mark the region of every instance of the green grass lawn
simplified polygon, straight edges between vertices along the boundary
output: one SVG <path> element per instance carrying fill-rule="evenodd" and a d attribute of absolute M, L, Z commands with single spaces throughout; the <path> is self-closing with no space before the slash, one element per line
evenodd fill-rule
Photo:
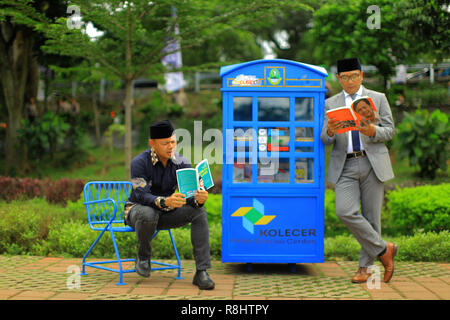
<path fill-rule="evenodd" d="M 125 169 L 125 159 L 123 150 L 113 150 L 98 148 L 89 148 L 83 160 L 78 163 L 67 166 L 60 166 L 56 167 L 48 165 L 41 165 L 39 171 L 40 172 L 33 172 L 30 176 L 35 178 L 46 177 L 55 180 L 63 178 L 82 179 L 86 181 L 99 180 L 126 180 Z M 143 150 L 133 150 L 133 156 L 142 151 Z"/>

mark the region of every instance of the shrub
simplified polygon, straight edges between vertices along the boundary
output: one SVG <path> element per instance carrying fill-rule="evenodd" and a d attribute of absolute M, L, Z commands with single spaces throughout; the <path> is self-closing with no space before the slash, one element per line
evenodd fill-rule
<path fill-rule="evenodd" d="M 423 84 L 417 88 L 413 88 L 405 90 L 405 104 L 412 107 L 439 106 L 445 105 L 448 100 L 448 90 L 446 86 L 440 86 L 436 85 L 432 86 L 424 85 Z"/>
<path fill-rule="evenodd" d="M 386 238 L 387 241 L 396 243 L 399 247 L 398 252 L 396 257 L 396 261 L 412 261 L 435 262 L 446 262 L 450 261 L 450 232 L 446 231 L 438 233 L 433 232 L 423 233 L 417 233 L 412 236 L 403 236 L 395 238 Z M 361 248 L 356 239 L 351 235 L 343 235 L 332 238 L 325 238 L 325 260 L 332 260 L 339 259 L 353 261 L 358 261 Z"/>
<path fill-rule="evenodd" d="M 27 119 L 22 119 L 21 123 L 21 127 L 17 132 L 18 138 L 22 145 L 26 145 L 27 149 L 27 155 L 30 160 L 29 163 L 38 172 L 44 160 L 59 164 L 69 164 L 74 160 L 85 156 L 84 148 L 90 143 L 88 139 L 82 122 L 80 118 L 69 113 L 63 114 L 58 114 L 52 111 L 48 111 L 41 117 L 36 118 L 32 121 Z"/>
<path fill-rule="evenodd" d="M 25 201 L 13 201 L 9 203 L 0 203 L 0 253 L 21 254 L 33 253 L 38 247 L 41 254 L 41 245 L 46 241 L 49 231 L 50 225 L 54 222 L 61 218 L 60 211 L 63 208 L 59 206 L 51 206 L 43 199 L 36 198 L 36 199 Z"/>
<path fill-rule="evenodd" d="M 449 141 L 450 135 L 450 126 L 447 114 L 436 109 L 430 116 L 428 110 L 419 109 L 413 114 L 405 113 L 403 121 L 398 126 L 398 132 L 396 136 L 394 144 L 399 151 L 401 156 L 409 158 L 410 165 L 414 166 L 418 165 L 420 169 L 420 176 L 426 178 L 434 179 L 437 171 L 439 168 L 444 171 L 447 169 L 447 156 L 449 152 L 450 145 Z"/>
<path fill-rule="evenodd" d="M 50 204 L 44 199 L 27 200 L 6 202 L 0 202 L 0 254 L 63 255 L 75 257 L 82 257 L 99 234 L 90 229 L 86 220 L 84 207 L 81 200 L 74 202 L 69 202 L 66 207 Z M 397 243 L 400 248 L 396 259 L 406 261 L 450 261 L 450 233 L 447 229 L 439 233 L 433 232 L 417 232 L 412 236 L 393 237 L 385 240 Z M 359 259 L 360 246 L 353 235 L 340 235 L 333 238 L 325 237 L 325 259 L 330 260 L 336 258 L 355 261 Z M 177 228 L 172 230 L 181 259 L 193 259 L 192 247 L 189 227 L 185 228 Z M 158 259 L 175 259 L 168 232 L 161 232 L 152 244 L 153 258 Z M 116 238 L 120 252 L 122 258 L 134 258 L 137 253 L 137 242 L 135 232 L 128 233 L 116 233 Z M 217 260 L 221 258 L 222 228 L 220 223 L 210 223 L 210 247 L 212 259 Z M 110 234 L 105 233 L 92 252 L 89 258 L 112 258 L 115 254 Z"/>
<path fill-rule="evenodd" d="M 82 257 L 94 241 L 98 235 L 98 233 L 92 231 L 86 222 L 84 223 L 80 221 L 69 221 L 59 224 L 55 224 L 52 226 L 47 239 L 47 247 L 49 254 L 56 255 L 62 254 L 77 257 Z M 93 251 L 93 255 L 103 256 L 106 250 L 104 251 L 105 241 L 100 241 Z M 108 234 L 106 232 L 103 237 L 107 238 Z"/>
<path fill-rule="evenodd" d="M 349 231 L 342 223 L 339 219 L 336 214 L 335 201 L 335 194 L 334 190 L 327 189 L 325 190 L 324 203 L 325 227 L 325 236 L 328 237 L 334 236 L 342 234 L 347 234 Z"/>
<path fill-rule="evenodd" d="M 80 197 L 80 193 L 81 195 L 84 185 L 84 181 L 79 179 L 73 179 L 63 178 L 56 181 L 48 181 L 48 187 L 46 191 L 46 199 L 51 203 L 59 203 L 64 204 L 68 201 L 77 201 Z"/>
<path fill-rule="evenodd" d="M 86 221 L 75 221 L 72 220 L 59 224 L 52 225 L 48 237 L 46 245 L 50 254 L 57 255 L 62 254 L 77 257 L 83 257 L 86 252 L 101 232 L 92 231 Z M 137 253 L 137 243 L 135 233 L 117 233 L 115 234 L 121 258 L 135 257 Z M 110 258 L 115 257 L 115 253 L 110 233 L 105 232 L 88 257 L 91 258 Z"/>
<path fill-rule="evenodd" d="M 19 199 L 30 199 L 38 197 L 45 197 L 49 203 L 61 204 L 65 205 L 69 201 L 77 201 L 79 198 L 84 186 L 83 180 L 77 179 L 69 179 L 65 178 L 55 181 L 48 179 L 38 180 L 40 179 L 24 178 L 16 178 L 0 176 L 0 199 L 8 201 Z"/>
<path fill-rule="evenodd" d="M 343 260 L 355 261 L 359 259 L 359 256 L 361 248 L 359 244 L 353 235 L 339 235 L 335 237 L 329 237 L 325 238 L 324 245 L 324 251 L 325 260 L 332 260 L 338 257 Z"/>
<path fill-rule="evenodd" d="M 62 254 L 75 257 L 82 257 L 100 233 L 91 230 L 86 222 L 78 221 L 70 221 L 60 224 L 52 225 L 45 247 L 45 251 L 53 255 L 58 255 Z M 158 235 L 152 242 L 152 259 L 175 259 L 175 255 L 172 246 L 169 234 L 165 231 L 161 231 Z M 181 259 L 193 259 L 193 250 L 191 242 L 190 229 L 184 228 L 171 229 L 176 243 L 178 252 Z M 116 233 L 115 235 L 121 258 L 131 258 L 136 257 L 138 248 L 136 236 L 134 232 L 127 233 Z M 111 237 L 109 233 L 105 233 L 89 255 L 90 258 L 110 258 L 115 257 L 115 253 Z M 221 225 L 210 225 L 210 241 L 211 255 L 213 259 L 220 259 L 221 255 Z"/>
<path fill-rule="evenodd" d="M 403 234 L 412 234 L 416 231 L 420 230 L 427 231 L 435 231 L 448 230 L 450 225 L 450 183 L 433 186 L 431 185 L 409 188 L 398 189 L 388 192 L 387 197 L 388 200 L 387 205 L 390 215 L 390 224 L 392 229 Z"/>
<path fill-rule="evenodd" d="M 156 238 L 152 242 L 152 256 L 156 258 L 165 259 L 174 259 L 175 257 L 169 235 L 167 231 L 161 231 Z M 172 229 L 172 231 L 179 255 L 181 259 L 193 259 L 193 254 L 190 233 L 190 229 L 184 228 L 175 228 L 177 229 Z"/>
<path fill-rule="evenodd" d="M 222 225 L 220 224 L 212 224 L 209 226 L 210 232 L 210 253 L 212 258 L 218 260 L 220 260 L 222 255 L 221 256 L 222 242 Z"/>
<path fill-rule="evenodd" d="M 421 261 L 425 262 L 440 261 L 450 261 L 450 231 L 443 231 L 439 233 L 431 232 L 424 233 L 420 232 L 413 235 L 415 236 L 403 236 L 397 239 L 396 242 L 399 246 L 399 250 L 396 259 L 399 261 Z"/>
<path fill-rule="evenodd" d="M 221 224 L 222 218 L 222 195 L 220 194 L 212 194 L 210 193 L 207 200 L 204 205 L 206 212 L 207 210 L 208 216 L 208 222 L 211 224 Z"/>
<path fill-rule="evenodd" d="M 22 144 L 28 146 L 28 154 L 33 159 L 41 159 L 50 153 L 50 156 L 55 153 L 57 147 L 63 145 L 65 137 L 71 127 L 65 120 L 64 118 L 52 111 L 47 111 L 41 118 L 37 118 L 33 121 L 23 119 L 21 129 L 18 130 L 18 137 Z"/>
<path fill-rule="evenodd" d="M 20 179 L 11 177 L 0 176 L 0 199 L 9 201 L 14 200 L 20 198 L 28 199 L 36 197 L 40 197 L 44 195 L 45 191 L 43 190 L 43 186 L 41 181 L 37 179 L 27 178 Z"/>

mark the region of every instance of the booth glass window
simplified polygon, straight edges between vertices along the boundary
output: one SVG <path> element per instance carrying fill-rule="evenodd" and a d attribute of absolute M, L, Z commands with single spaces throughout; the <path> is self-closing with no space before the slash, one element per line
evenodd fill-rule
<path fill-rule="evenodd" d="M 234 121 L 252 121 L 252 98 L 250 97 L 234 97 L 233 99 Z"/>
<path fill-rule="evenodd" d="M 278 158 L 262 157 L 258 159 L 258 176 L 257 183 L 289 183 L 289 158 Z"/>
<path fill-rule="evenodd" d="M 296 127 L 295 130 L 295 141 L 298 142 L 313 142 L 314 140 L 314 128 L 312 127 Z"/>
<path fill-rule="evenodd" d="M 298 152 L 314 152 L 314 147 L 310 146 L 296 146 L 295 151 Z"/>
<path fill-rule="evenodd" d="M 258 97 L 258 121 L 289 121 L 289 97 Z"/>
<path fill-rule="evenodd" d="M 252 167 L 250 163 L 250 159 L 245 157 L 243 158 L 236 158 L 234 159 L 233 168 L 233 183 L 251 183 L 252 181 Z"/>
<path fill-rule="evenodd" d="M 310 144 L 314 142 L 314 128 L 312 127 L 296 127 L 295 130 L 295 144 L 296 142 L 295 151 L 298 152 L 314 152 L 314 148 Z"/>
<path fill-rule="evenodd" d="M 296 97 L 295 100 L 295 121 L 306 121 L 310 122 L 314 121 L 314 98 L 310 97 Z"/>
<path fill-rule="evenodd" d="M 312 158 L 297 158 L 295 161 L 295 183 L 313 183 L 314 181 L 314 159 Z"/>
<path fill-rule="evenodd" d="M 239 153 L 240 152 L 251 152 L 252 150 L 252 143 L 253 137 L 252 130 L 254 130 L 250 127 L 236 127 L 234 130 L 234 141 L 235 149 L 234 147 L 235 152 Z"/>

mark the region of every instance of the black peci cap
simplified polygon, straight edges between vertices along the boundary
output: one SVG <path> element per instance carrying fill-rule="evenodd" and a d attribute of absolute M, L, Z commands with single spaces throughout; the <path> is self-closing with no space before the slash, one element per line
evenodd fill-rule
<path fill-rule="evenodd" d="M 355 70 L 361 70 L 361 65 L 359 60 L 360 59 L 356 57 L 354 58 L 350 58 L 342 59 L 337 61 L 337 73 Z"/>
<path fill-rule="evenodd" d="M 173 135 L 174 129 L 172 125 L 169 120 L 163 120 L 153 123 L 150 127 L 150 139 L 162 139 L 171 137 Z"/>

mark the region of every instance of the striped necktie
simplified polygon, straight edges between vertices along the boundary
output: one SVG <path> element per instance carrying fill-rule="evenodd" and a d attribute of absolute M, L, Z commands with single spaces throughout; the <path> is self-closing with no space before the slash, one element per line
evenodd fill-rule
<path fill-rule="evenodd" d="M 351 130 L 352 136 L 353 153 L 361 150 L 359 135 L 359 131 L 353 130 L 352 132 Z M 357 95 L 356 93 L 351 95 L 352 101 L 354 101 Z"/>

